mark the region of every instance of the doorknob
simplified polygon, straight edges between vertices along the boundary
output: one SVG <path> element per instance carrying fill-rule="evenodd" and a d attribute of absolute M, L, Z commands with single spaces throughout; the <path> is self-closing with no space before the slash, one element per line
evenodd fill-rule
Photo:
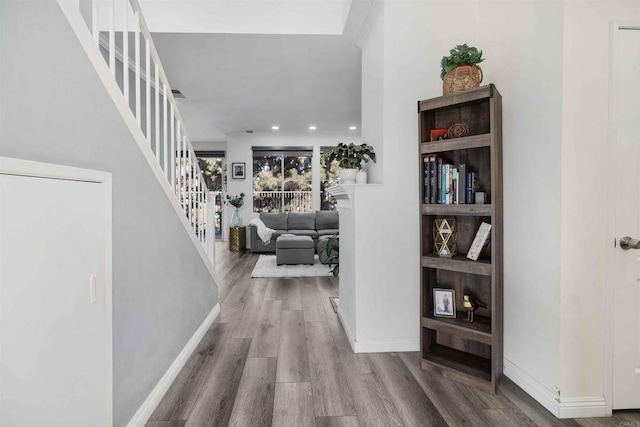
<path fill-rule="evenodd" d="M 622 238 L 621 238 L 619 244 L 620 242 L 620 246 L 623 250 L 636 249 L 640 249 L 640 240 L 638 239 L 631 238 L 630 236 L 626 236 Z"/>

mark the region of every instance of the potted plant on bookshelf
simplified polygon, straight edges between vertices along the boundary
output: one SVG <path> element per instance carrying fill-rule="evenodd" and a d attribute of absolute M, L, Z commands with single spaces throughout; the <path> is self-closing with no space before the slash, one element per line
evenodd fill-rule
<path fill-rule="evenodd" d="M 230 204 L 235 208 L 233 213 L 231 222 L 233 227 L 238 227 L 242 226 L 243 222 L 242 215 L 240 208 L 244 205 L 244 193 L 241 192 L 239 196 L 234 196 L 226 195 L 226 203 Z"/>
<path fill-rule="evenodd" d="M 482 70 L 477 64 L 483 61 L 482 52 L 475 47 L 470 47 L 465 43 L 450 50 L 450 55 L 442 57 L 441 64 L 441 78 L 443 81 L 443 95 L 446 95 L 478 87 L 483 79 Z"/>
<path fill-rule="evenodd" d="M 376 163 L 376 158 L 373 147 L 364 143 L 359 145 L 353 143 L 345 144 L 341 142 L 334 148 L 323 153 L 322 157 L 326 160 L 328 164 L 337 160 L 341 169 L 340 176 L 344 184 L 354 184 L 356 180 L 356 171 L 361 168 L 362 162 L 366 163 L 370 160 Z"/>

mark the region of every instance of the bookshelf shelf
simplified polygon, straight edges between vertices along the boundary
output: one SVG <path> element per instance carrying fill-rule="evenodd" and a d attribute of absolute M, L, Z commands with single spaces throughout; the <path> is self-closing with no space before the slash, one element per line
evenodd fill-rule
<path fill-rule="evenodd" d="M 493 212 L 493 206 L 490 204 L 477 204 L 446 205 L 424 204 L 422 206 L 422 214 L 425 215 L 450 216 L 491 216 Z"/>
<path fill-rule="evenodd" d="M 495 393 L 502 374 L 503 346 L 503 333 L 502 164 L 501 96 L 493 84 L 476 89 L 418 102 L 419 126 L 419 160 L 422 173 L 420 186 L 421 240 L 421 271 L 420 280 L 421 302 L 421 343 L 422 367 L 485 391 Z M 439 257 L 434 250 L 434 224 L 442 217 L 456 218 L 457 255 L 451 257 Z M 434 315 L 434 288 L 454 290 L 456 318 L 438 317 Z M 491 224 L 489 246 L 477 261 L 467 260 L 466 255 L 482 222 Z M 431 130 L 448 128 L 459 121 L 468 124 L 470 132 L 468 136 L 431 142 Z M 467 313 L 463 308 L 463 295 L 469 295 L 472 301 L 479 303 L 474 315 L 474 322 L 466 322 Z M 475 200 L 474 191 L 484 191 L 486 204 L 465 203 Z"/>
<path fill-rule="evenodd" d="M 468 260 L 464 255 L 458 255 L 451 258 L 441 257 L 436 254 L 428 254 L 423 256 L 422 263 L 422 267 L 433 268 L 482 275 L 487 276 L 491 276 L 492 272 L 491 260 L 480 259 L 477 261 Z"/>
<path fill-rule="evenodd" d="M 421 152 L 423 154 L 430 154 L 451 151 L 465 149 L 470 149 L 486 147 L 490 147 L 491 143 L 491 134 L 483 134 L 481 135 L 477 135 L 446 140 L 430 142 L 422 142 L 420 146 Z"/>
<path fill-rule="evenodd" d="M 473 324 L 464 320 L 467 318 L 466 312 L 457 311 L 457 318 L 437 318 L 430 315 L 423 317 L 422 324 L 423 327 L 450 334 L 455 334 L 466 339 L 470 339 L 490 345 L 492 344 L 491 323 L 491 319 L 483 316 L 475 316 Z"/>
<path fill-rule="evenodd" d="M 423 355 L 422 364 L 423 369 L 434 371 L 444 376 L 452 379 L 475 387 L 487 392 L 493 392 L 492 375 L 492 370 L 490 361 L 480 357 L 444 346 L 435 345 L 428 354 Z"/>

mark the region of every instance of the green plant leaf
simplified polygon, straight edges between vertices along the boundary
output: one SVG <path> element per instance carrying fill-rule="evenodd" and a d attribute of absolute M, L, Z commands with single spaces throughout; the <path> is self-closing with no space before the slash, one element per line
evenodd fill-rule
<path fill-rule="evenodd" d="M 449 51 L 450 55 L 448 57 L 444 56 L 441 61 L 441 80 L 450 71 L 462 64 L 475 65 L 485 60 L 482 57 L 482 51 L 477 49 L 476 47 L 471 47 L 466 44 L 458 45 Z"/>

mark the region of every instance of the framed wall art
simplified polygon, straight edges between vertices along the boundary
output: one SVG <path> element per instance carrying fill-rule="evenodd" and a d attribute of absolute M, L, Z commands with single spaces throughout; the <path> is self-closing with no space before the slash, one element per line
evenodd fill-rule
<path fill-rule="evenodd" d="M 232 178 L 235 179 L 244 179 L 246 176 L 246 163 L 242 162 L 237 162 L 232 163 Z"/>

